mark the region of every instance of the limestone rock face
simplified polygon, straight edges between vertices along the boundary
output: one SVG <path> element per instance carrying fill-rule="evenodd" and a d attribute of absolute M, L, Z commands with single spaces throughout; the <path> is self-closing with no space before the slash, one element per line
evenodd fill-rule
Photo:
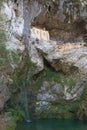
<path fill-rule="evenodd" d="M 34 74 L 36 74 L 43 70 L 44 68 L 43 58 L 40 54 L 39 52 L 38 54 L 38 50 L 36 48 L 37 41 L 34 40 L 36 39 L 30 39 L 28 45 L 28 49 L 27 47 L 29 55 L 29 56 L 31 59 L 31 60 L 35 65 L 35 69 Z"/>
<path fill-rule="evenodd" d="M 50 34 L 52 39 L 58 40 L 63 42 L 72 41 L 77 42 L 75 41 L 80 41 L 82 42 L 87 40 L 86 36 L 85 35 L 87 31 L 87 1 L 85 0 L 77 0 L 79 1 L 71 0 L 47 0 L 46 2 L 42 0 L 43 1 L 37 0 L 38 2 L 41 6 L 41 13 L 36 17 L 32 23 L 32 25 L 36 26 L 45 27 L 48 31 L 49 29 Z"/>
<path fill-rule="evenodd" d="M 11 116 L 7 113 L 0 115 L 0 130 L 3 130 L 7 129 L 7 128 L 11 122 L 12 119 L 8 116 Z M 13 127 L 16 127 L 16 125 L 14 123 L 15 126 Z"/>
<path fill-rule="evenodd" d="M 87 48 L 86 47 L 82 47 L 78 49 L 73 49 L 65 52 L 63 53 L 63 57 L 60 61 L 62 71 L 66 73 L 70 71 L 71 70 L 72 71 L 77 70 L 82 74 L 87 74 L 87 62 L 86 64 L 87 58 Z"/>
<path fill-rule="evenodd" d="M 69 1 L 65 0 L 47 0 L 46 2 L 37 0 L 37 1 L 32 0 L 28 2 L 27 0 L 24 2 L 19 0 L 14 2 L 8 0 L 8 2 L 4 2 L 1 11 L 1 13 L 6 15 L 6 20 L 4 21 L 8 24 L 5 25 L 5 29 L 8 33 L 7 48 L 10 49 L 21 50 L 23 53 L 23 51 L 26 45 L 28 50 L 32 61 L 36 64 L 36 68 L 35 73 L 37 73 L 44 69 L 44 67 L 43 58 L 44 58 L 50 63 L 52 67 L 54 67 L 56 71 L 62 70 L 65 73 L 70 71 L 74 69 L 73 68 L 83 73 L 87 73 L 86 59 L 86 52 L 87 48 L 84 47 L 79 49 L 73 49 L 68 51 L 62 52 L 57 51 L 58 49 L 56 50 L 57 46 L 56 45 L 51 43 L 51 41 L 36 41 L 36 39 L 32 38 L 31 39 L 30 30 L 31 26 L 37 26 L 41 28 L 45 28 L 49 31 L 51 39 L 58 40 L 58 42 L 73 41 L 72 39 L 76 39 L 74 40 L 79 41 L 82 43 L 85 42 L 87 29 L 87 23 L 86 19 L 87 9 L 86 11 L 87 4 L 86 0 L 82 0 L 76 1 L 73 0 Z"/>
<path fill-rule="evenodd" d="M 68 101 L 68 102 L 77 100 L 78 99 L 79 99 L 82 94 L 84 89 L 84 85 L 87 79 L 86 77 L 84 78 L 82 78 L 76 81 L 76 85 L 66 85 L 62 86 L 62 84 L 54 82 L 53 84 L 50 80 L 50 83 L 46 81 L 43 82 L 41 87 L 38 92 L 37 97 L 36 107 L 36 111 L 37 113 L 40 112 L 47 110 L 49 110 L 52 106 L 53 105 L 56 103 L 57 104 L 61 103 L 63 101 Z"/>
<path fill-rule="evenodd" d="M 7 45 L 7 49 L 16 50 L 18 49 L 22 51 L 24 50 L 24 46 L 22 40 L 24 26 L 23 11 L 23 5 L 21 5 L 22 1 L 21 2 L 19 6 L 17 6 L 17 3 L 15 3 L 9 0 L 10 1 L 4 2 L 3 3 L 3 7 L 2 5 L 1 12 L 2 16 L 6 17 L 5 18 L 4 23 L 4 27 L 3 25 L 5 32 L 6 30 L 7 34 L 8 37 L 6 47 Z"/>
<path fill-rule="evenodd" d="M 87 75 L 87 47 L 83 47 L 68 49 L 63 50 L 65 51 L 60 51 L 57 44 L 54 44 L 55 40 L 58 43 L 66 43 L 68 42 L 73 44 L 74 43 L 82 43 L 82 44 L 87 42 L 87 0 L 45 0 L 17 0 L 13 1 L 11 0 L 7 0 L 7 1 L 3 3 L 3 6 L 0 13 L 5 16 L 5 19 L 3 23 L 3 29 L 6 31 L 7 35 L 7 41 L 6 43 L 7 49 L 24 51 L 24 49 L 28 50 L 29 56 L 34 64 L 35 65 L 35 69 L 34 74 L 38 74 L 40 72 L 45 68 L 46 64 L 44 61 L 46 60 L 50 65 L 57 72 L 61 71 L 65 74 L 69 74 L 78 73 L 81 75 Z M 39 90 L 37 95 L 36 110 L 36 111 L 40 111 L 51 108 L 52 103 L 57 103 L 63 100 L 66 101 L 74 100 L 78 99 L 81 95 L 84 89 L 84 82 L 82 78 L 81 81 L 77 81 L 76 85 L 71 86 L 67 85 L 62 86 L 61 84 L 56 82 L 53 84 L 49 83 L 45 81 Z M 3 107 L 5 103 L 10 97 L 11 93 L 10 92 L 10 88 L 11 80 L 5 76 L 1 75 L 0 84 L 0 109 L 2 110 Z M 39 40 L 30 34 L 30 30 L 32 26 L 33 26 L 48 30 L 50 35 L 50 39 L 47 41 Z M 86 83 L 87 79 L 85 79 Z"/>
<path fill-rule="evenodd" d="M 24 0 L 26 1 L 20 0 L 22 1 L 16 0 L 18 1 L 13 2 L 10 0 L 6 1 L 8 2 L 4 2 L 2 10 L 1 9 L 2 14 L 5 14 L 7 18 L 6 23 L 6 29 L 9 35 L 9 38 L 7 46 L 9 48 L 18 49 L 24 50 L 24 43 L 23 39 L 26 35 L 29 36 L 30 36 L 30 30 L 31 26 L 37 26 L 35 27 L 45 28 L 49 31 L 51 38 L 57 41 L 62 42 L 64 43 L 68 41 L 72 42 L 76 42 L 78 41 L 82 42 L 82 43 L 87 41 L 87 35 L 86 37 L 87 29 L 87 1 L 85 0 L 77 0 L 79 1 L 71 0 L 47 0 L 46 2 L 42 0 L 34 0 L 30 1 Z M 14 36 L 14 40 L 12 40 L 13 38 Z M 16 45 L 17 47 L 13 46 Z"/>
<path fill-rule="evenodd" d="M 12 81 L 9 76 L 4 76 L 3 74 L 0 78 L 0 110 L 2 110 L 4 106 L 6 101 L 8 101 L 11 95 L 10 88 L 10 87 L 12 83 Z"/>
<path fill-rule="evenodd" d="M 60 70 L 67 74 L 67 73 L 78 72 L 82 74 L 87 74 L 87 62 L 86 64 L 87 58 L 87 47 L 82 46 L 79 48 L 75 48 L 63 51 L 64 52 L 60 52 L 57 48 L 58 48 L 58 45 L 53 44 L 49 42 L 41 41 L 37 41 L 33 39 L 34 41 L 28 46 L 32 46 L 28 49 L 30 50 L 29 53 L 31 54 L 29 54 L 32 60 L 32 62 L 36 63 L 38 67 L 37 73 L 42 70 L 44 69 L 43 57 L 44 58 L 45 58 L 56 71 L 59 71 Z"/>

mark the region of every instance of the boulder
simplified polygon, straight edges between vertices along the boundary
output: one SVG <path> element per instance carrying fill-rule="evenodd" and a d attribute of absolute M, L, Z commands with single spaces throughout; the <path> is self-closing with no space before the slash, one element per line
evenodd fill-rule
<path fill-rule="evenodd" d="M 46 59 L 55 70 L 58 71 L 60 70 L 67 74 L 68 73 L 78 72 L 82 74 L 87 74 L 87 62 L 86 64 L 87 58 L 87 47 L 82 46 L 78 48 L 74 48 L 65 50 L 62 52 L 57 49 L 58 47 L 58 45 L 53 44 L 49 42 L 41 41 L 37 42 L 34 38 L 33 40 L 35 41 L 31 42 L 30 41 L 29 48 L 29 54 L 31 58 L 32 62 L 34 62 L 35 63 L 37 67 L 36 66 L 37 73 L 43 70 L 44 68 L 44 64 L 43 59 Z"/>

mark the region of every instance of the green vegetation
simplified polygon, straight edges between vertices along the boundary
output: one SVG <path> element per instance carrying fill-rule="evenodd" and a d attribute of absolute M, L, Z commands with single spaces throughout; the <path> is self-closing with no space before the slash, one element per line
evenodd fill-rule
<path fill-rule="evenodd" d="M 16 121 L 15 122 L 23 119 L 24 117 L 24 111 L 21 109 L 16 109 L 10 108 L 6 111 L 12 114 L 11 115 L 12 120 Z"/>
<path fill-rule="evenodd" d="M 72 2 L 76 2 L 80 3 L 80 0 L 72 0 Z"/>
<path fill-rule="evenodd" d="M 62 87 L 66 86 L 70 86 L 70 89 L 76 85 L 76 82 L 79 76 L 78 74 L 74 74 L 71 76 L 67 76 L 61 73 L 59 73 L 50 69 L 45 67 L 44 71 L 39 74 L 33 77 L 34 65 L 30 60 L 29 56 L 25 52 L 23 60 L 19 64 L 20 58 L 16 51 L 10 51 L 6 49 L 5 42 L 7 41 L 7 37 L 3 27 L 2 23 L 4 19 L 5 18 L 0 15 L 0 74 L 4 72 L 5 71 L 10 72 L 8 73 L 12 72 L 12 68 L 11 64 L 15 65 L 15 63 L 20 65 L 19 66 L 17 69 L 16 69 L 12 78 L 13 78 L 13 83 L 12 92 L 13 96 L 11 98 L 9 107 L 5 108 L 5 110 L 11 114 L 11 118 L 12 118 L 9 124 L 6 129 L 7 130 L 12 130 L 15 128 L 16 124 L 15 122 L 24 118 L 24 111 L 21 109 L 19 108 L 23 107 L 24 101 L 23 93 L 24 87 L 28 87 L 28 91 L 30 91 L 29 89 L 31 88 L 33 92 L 33 95 L 37 93 L 40 88 L 43 82 L 43 81 L 47 81 L 51 84 L 52 80 L 54 82 L 60 83 L 62 86 Z M 40 119 L 41 118 L 57 118 L 61 119 L 62 118 L 66 119 L 75 118 L 82 112 L 82 104 L 85 104 L 86 108 L 87 106 L 87 84 L 86 82 L 85 87 L 84 93 L 82 97 L 82 98 L 76 101 L 68 101 L 68 102 L 63 100 L 59 102 L 55 103 L 51 103 L 51 107 L 47 110 L 45 110 L 40 113 L 38 113 Z M 73 0 L 73 4 L 75 2 L 80 2 L 80 0 Z M 0 6 L 1 8 L 2 2 L 5 0 L 0 0 Z M 38 1 L 41 5 L 44 1 L 38 0 Z M 12 108 L 10 108 L 10 105 L 12 105 Z M 15 95 L 17 96 L 14 96 Z"/>
<path fill-rule="evenodd" d="M 18 63 L 19 65 L 20 59 L 20 58 L 17 52 L 15 51 L 11 51 L 6 49 L 6 45 L 7 37 L 4 27 L 5 21 L 7 20 L 5 16 L 0 14 L 0 76 L 4 75 L 8 75 L 7 74 L 12 76 L 13 72 L 13 67 L 17 65 Z M 8 108 L 7 106 L 7 102 L 4 107 L 4 110 L 2 110 L 8 113 L 10 113 L 10 115 L 9 115 L 11 119 L 9 120 L 7 126 L 5 130 L 13 130 L 16 126 L 16 121 L 23 119 L 24 115 L 23 111 L 20 109 L 10 109 L 10 105 Z M 0 0 L 0 9 L 2 5 L 2 2 L 5 0 Z"/>
<path fill-rule="evenodd" d="M 31 85 L 32 83 L 33 78 L 32 80 L 33 74 L 34 64 L 31 62 L 29 57 L 28 54 L 24 54 L 24 58 L 23 59 L 19 65 L 19 68 L 16 69 L 14 74 L 13 77 L 13 90 L 11 91 L 15 91 L 20 88 L 21 89 L 25 88 L 23 87 L 26 86 L 26 87 Z"/>
<path fill-rule="evenodd" d="M 80 101 L 80 99 L 76 101 L 67 101 L 59 99 L 61 100 L 56 102 L 51 102 L 51 107 L 48 109 L 44 110 L 40 113 L 41 112 L 37 113 L 37 114 L 39 118 L 56 118 L 60 119 L 61 117 L 61 119 L 65 118 L 63 119 L 78 118 L 76 117 L 78 112 L 79 111 L 81 106 Z M 39 75 L 37 79 L 36 77 L 35 83 L 35 87 L 34 91 L 37 91 L 38 93 L 38 88 L 39 90 L 42 84 L 44 80 L 45 81 L 49 82 L 51 88 L 52 85 L 50 84 L 53 82 L 59 83 L 63 86 L 61 87 L 68 86 L 70 87 L 68 91 L 72 91 L 71 90 L 76 84 L 76 82 L 79 78 L 79 74 L 75 74 L 67 76 L 62 73 L 55 72 L 55 71 L 48 68 L 44 68 L 46 69 L 40 74 L 40 77 Z"/>
<path fill-rule="evenodd" d="M 5 43 L 7 39 L 6 40 L 6 35 L 3 29 L 2 31 L 0 28 L 0 44 L 3 43 Z"/>
<path fill-rule="evenodd" d="M 14 130 L 16 126 L 16 122 L 20 120 L 21 121 L 24 117 L 24 112 L 20 109 L 13 109 L 9 108 L 7 111 L 10 115 L 10 119 L 7 125 L 5 130 Z"/>
<path fill-rule="evenodd" d="M 87 47 L 87 43 L 85 43 L 84 46 Z"/>
<path fill-rule="evenodd" d="M 11 74 L 13 69 L 11 65 L 11 64 L 15 65 L 16 63 L 16 65 L 20 62 L 20 58 L 16 51 L 11 51 L 7 50 L 5 45 L 6 44 L 2 43 L 0 45 L 0 72 L 2 75 L 3 71 Z"/>
<path fill-rule="evenodd" d="M 19 64 L 20 61 L 20 57 L 16 51 L 12 50 L 11 52 L 10 50 L 10 54 L 14 63 L 15 65 L 15 63 L 18 64 Z"/>
<path fill-rule="evenodd" d="M 4 30 L 6 20 L 7 20 L 5 15 L 1 14 L 0 15 L 0 74 L 2 74 L 4 72 L 9 72 L 10 73 L 12 68 L 10 62 L 11 62 L 10 51 L 9 52 L 6 48 L 6 45 L 7 37 L 5 29 Z M 6 1 L 4 0 L 0 0 L 0 8 L 2 6 L 2 2 Z"/>
<path fill-rule="evenodd" d="M 27 92 L 28 91 L 29 91 L 31 90 L 28 90 L 33 88 L 33 81 L 32 83 L 33 78 L 32 80 L 33 74 L 33 70 L 34 66 L 30 60 L 29 56 L 27 56 L 29 55 L 24 53 L 23 56 L 23 60 L 19 64 L 18 68 L 16 68 L 12 78 L 13 80 L 13 86 L 11 92 L 12 92 L 12 96 L 8 105 L 8 106 L 12 105 L 10 106 L 15 109 L 20 109 L 20 108 L 24 109 L 25 99 L 26 101 L 25 96 L 25 88 Z M 28 98 L 31 94 L 31 91 L 30 94 L 28 94 Z"/>
<path fill-rule="evenodd" d="M 71 76 L 67 76 L 59 72 L 56 72 L 47 68 L 45 68 L 45 69 L 42 73 L 41 75 L 40 73 L 40 75 L 36 80 L 35 82 L 37 90 L 40 88 L 43 81 L 48 81 L 50 84 L 50 81 L 53 81 L 61 84 L 63 88 L 65 85 L 72 87 L 70 88 L 74 87 L 79 76 L 78 74 L 75 74 Z"/>
<path fill-rule="evenodd" d="M 17 52 L 13 51 L 10 51 L 6 49 L 6 45 L 7 37 L 4 27 L 6 25 L 4 25 L 6 21 L 7 20 L 5 15 L 1 14 L 0 15 L 0 74 L 4 73 L 3 72 L 3 71 L 9 73 L 13 72 L 12 71 L 12 65 L 10 64 L 18 64 L 20 60 L 18 55 Z M 1 3 L 5 0 L 0 0 L 0 6 L 3 4 Z"/>
<path fill-rule="evenodd" d="M 86 107 L 87 107 L 87 83 L 86 81 L 84 88 L 85 86 L 84 91 L 84 92 L 82 96 L 82 100 Z"/>
<path fill-rule="evenodd" d="M 25 87 L 27 87 L 30 94 L 28 96 L 32 94 L 33 95 L 37 94 L 37 93 L 41 86 L 43 82 L 44 81 L 48 81 L 51 87 L 52 80 L 54 82 L 60 83 L 63 88 L 65 85 L 70 86 L 70 88 L 74 87 L 79 76 L 78 74 L 74 74 L 71 76 L 67 76 L 61 73 L 55 72 L 55 71 L 45 67 L 45 70 L 39 74 L 35 76 L 33 76 L 34 66 L 35 65 L 31 62 L 29 56 L 28 58 L 28 54 L 24 54 L 23 60 L 22 61 L 19 65 L 20 68 L 17 68 L 14 74 L 13 79 L 13 88 L 12 86 L 13 97 L 11 99 L 11 103 L 14 108 L 16 104 L 16 107 L 18 108 L 19 106 L 17 105 L 19 102 L 21 107 L 23 107 L 24 102 L 24 98 L 22 94 L 23 94 L 24 88 Z M 67 102 L 63 100 L 58 103 L 58 102 L 53 104 L 52 102 L 51 107 L 51 108 L 47 110 L 42 111 L 44 112 L 38 113 L 38 114 L 40 118 L 65 118 L 63 119 L 71 118 L 75 118 L 74 115 L 75 117 L 74 113 L 76 114 L 78 111 L 80 107 L 80 101 L 71 102 L 73 101 Z M 31 106 L 31 107 L 35 108 L 35 102 L 32 102 L 33 101 L 29 98 L 31 97 L 28 97 L 30 101 L 29 102 Z M 14 96 L 14 93 L 16 93 L 19 92 L 19 98 Z M 32 103 L 31 105 L 31 101 Z"/>
<path fill-rule="evenodd" d="M 7 125 L 5 129 L 6 130 L 14 130 L 16 127 L 16 123 L 11 119 Z"/>
<path fill-rule="evenodd" d="M 8 60 L 8 51 L 6 49 L 5 44 L 6 40 L 7 40 L 5 31 L 3 30 L 3 26 L 2 26 L 4 18 L 5 17 L 0 14 L 0 72 L 2 68 L 5 64 L 8 64 L 6 63 Z M 0 0 L 0 7 L 1 7 L 3 0 Z"/>
<path fill-rule="evenodd" d="M 42 118 L 50 118 L 65 119 L 73 119 L 77 118 L 77 114 L 79 110 L 80 106 L 80 100 L 74 101 L 73 102 L 69 101 L 64 101 L 62 100 L 61 102 L 54 104 L 52 104 L 50 108 L 47 110 L 47 109 L 43 111 L 40 113 L 38 113 L 39 116 L 37 117 Z"/>
<path fill-rule="evenodd" d="M 3 49 L 7 50 L 5 48 L 5 43 L 7 39 L 6 37 L 6 33 L 3 29 L 2 23 L 3 25 L 4 15 L 3 17 L 0 13 L 0 53 L 2 48 Z M 0 2 L 1 2 L 1 1 L 0 0 Z M 0 5 L 1 5 L 1 4 L 0 3 Z M 4 50 L 2 50 L 2 51 L 3 51 Z"/>
<path fill-rule="evenodd" d="M 5 0 L 0 0 L 0 9 L 2 5 L 2 4 Z"/>
<path fill-rule="evenodd" d="M 2 67 L 6 65 L 7 65 L 7 64 L 9 61 L 9 52 L 6 48 L 5 44 L 0 44 L 0 67 Z"/>
<path fill-rule="evenodd" d="M 7 40 L 6 32 L 5 32 L 4 28 L 5 24 L 4 26 L 6 20 L 7 20 L 6 16 L 2 14 L 0 14 L 0 44 L 2 44 L 6 42 Z M 1 9 L 2 1 L 2 0 L 0 0 L 0 7 Z"/>

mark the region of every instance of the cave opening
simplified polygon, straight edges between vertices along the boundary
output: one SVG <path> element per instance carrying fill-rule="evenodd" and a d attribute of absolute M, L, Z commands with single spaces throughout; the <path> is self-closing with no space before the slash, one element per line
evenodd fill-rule
<path fill-rule="evenodd" d="M 43 59 L 45 67 L 51 70 L 56 72 L 56 71 L 46 59 L 45 58 Z"/>
<path fill-rule="evenodd" d="M 78 31 L 78 34 L 84 35 L 86 32 L 86 21 L 84 20 L 79 20 L 74 23 L 75 24 L 75 28 L 74 28 L 77 33 Z"/>
<path fill-rule="evenodd" d="M 17 0 L 14 0 L 14 3 L 17 3 Z"/>
<path fill-rule="evenodd" d="M 82 37 L 84 42 L 87 42 L 87 35 L 86 22 L 84 19 L 83 19 L 76 21 L 74 24 L 74 29 L 73 27 L 74 31 L 74 32 L 77 37 L 81 36 Z"/>

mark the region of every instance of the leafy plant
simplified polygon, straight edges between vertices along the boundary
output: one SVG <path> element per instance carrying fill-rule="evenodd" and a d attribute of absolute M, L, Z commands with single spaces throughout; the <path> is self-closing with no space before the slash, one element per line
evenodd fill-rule
<path fill-rule="evenodd" d="M 63 100 L 59 103 L 54 104 L 56 105 L 52 104 L 51 103 L 51 107 L 48 109 L 43 110 L 40 114 L 40 111 L 38 114 L 40 119 L 41 118 L 50 118 L 65 119 L 70 119 L 77 118 L 76 115 L 76 114 L 78 111 L 80 107 L 80 100 L 75 101 L 71 102 L 71 101 L 66 102 L 68 101 L 63 101 Z"/>
<path fill-rule="evenodd" d="M 33 70 L 34 66 L 30 60 L 28 55 L 27 55 L 24 60 L 22 60 L 20 64 L 19 63 L 20 68 L 17 68 L 16 72 L 13 77 L 13 90 L 16 89 L 21 88 L 19 87 L 23 88 L 23 85 L 26 86 L 32 83 Z"/>
<path fill-rule="evenodd" d="M 16 123 L 12 120 L 10 120 L 8 125 L 6 126 L 5 130 L 14 130 L 16 127 Z"/>
<path fill-rule="evenodd" d="M 13 62 L 17 64 L 20 62 L 20 58 L 17 52 L 13 50 L 11 52 L 12 59 L 13 57 Z"/>
<path fill-rule="evenodd" d="M 82 2 L 79 0 L 72 0 L 72 3 L 80 4 Z"/>
<path fill-rule="evenodd" d="M 10 60 L 9 62 L 9 52 L 10 51 L 6 50 L 6 48 L 5 44 L 0 44 L 0 69 L 1 71 L 2 67 L 8 66 L 6 65 L 9 64 Z"/>
<path fill-rule="evenodd" d="M 15 121 L 22 120 L 23 119 L 25 115 L 24 116 L 24 111 L 21 109 L 16 109 L 10 108 L 6 111 L 11 113 L 11 118 Z"/>
<path fill-rule="evenodd" d="M 84 88 L 84 92 L 82 96 L 82 99 L 86 106 L 87 106 L 87 83 L 86 81 Z"/>
<path fill-rule="evenodd" d="M 24 111 L 21 109 L 16 109 L 11 108 L 7 109 L 8 114 L 9 112 L 10 118 L 10 119 L 5 129 L 6 130 L 14 130 L 16 127 L 16 122 L 22 120 L 24 117 Z"/>
<path fill-rule="evenodd" d="M 36 87 L 34 87 L 38 90 L 41 86 L 41 85 L 43 82 L 44 81 L 48 81 L 49 83 L 53 81 L 61 84 L 63 88 L 65 86 L 70 86 L 70 88 L 74 87 L 79 76 L 78 74 L 73 74 L 75 75 L 69 76 L 69 77 L 63 74 L 64 73 L 56 72 L 48 68 L 44 68 L 46 69 L 39 75 L 41 76 L 37 76 L 39 77 L 35 80 Z"/>

